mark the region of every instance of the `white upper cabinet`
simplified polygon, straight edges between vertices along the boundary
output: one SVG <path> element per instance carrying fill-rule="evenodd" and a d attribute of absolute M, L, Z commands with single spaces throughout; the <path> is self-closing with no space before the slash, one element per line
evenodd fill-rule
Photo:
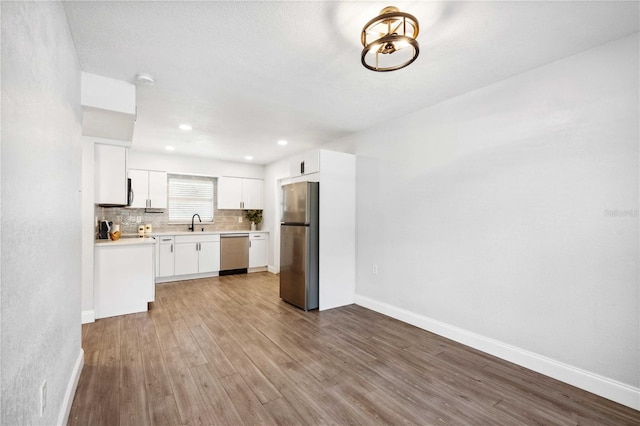
<path fill-rule="evenodd" d="M 289 160 L 290 172 L 290 177 L 294 177 L 306 175 L 319 172 L 320 170 L 320 159 L 319 150 L 312 150 L 302 154 L 293 157 Z"/>
<path fill-rule="evenodd" d="M 127 204 L 128 193 L 126 168 L 127 148 L 117 146 L 98 144 L 94 144 L 94 151 L 95 193 L 94 199 L 96 204 L 105 205 L 123 206 Z"/>
<path fill-rule="evenodd" d="M 263 180 L 257 179 L 243 179 L 242 184 L 242 193 L 243 209 L 259 210 L 263 209 Z"/>
<path fill-rule="evenodd" d="M 136 117 L 136 86 L 130 83 L 85 72 L 81 72 L 81 103 L 83 107 L 83 135 L 88 136 L 128 142 L 132 141 L 134 125 Z"/>
<path fill-rule="evenodd" d="M 218 204 L 217 209 L 254 209 L 258 210 L 263 209 L 263 180 L 258 179 L 231 177 L 220 177 L 218 180 L 218 197 L 217 195 Z"/>
<path fill-rule="evenodd" d="M 131 180 L 131 184 L 133 195 L 133 199 L 130 207 L 135 208 L 150 208 L 167 209 L 167 173 L 163 171 L 154 171 L 134 169 L 130 169 L 128 175 Z"/>
<path fill-rule="evenodd" d="M 161 171 L 149 171 L 149 188 L 148 192 L 149 202 L 149 207 L 154 208 L 159 208 L 164 209 L 168 207 L 168 191 L 167 187 L 168 183 L 167 176 L 167 172 Z"/>

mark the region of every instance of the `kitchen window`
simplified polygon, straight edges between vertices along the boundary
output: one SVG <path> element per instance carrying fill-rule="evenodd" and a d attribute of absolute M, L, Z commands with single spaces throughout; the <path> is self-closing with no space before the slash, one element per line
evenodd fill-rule
<path fill-rule="evenodd" d="M 203 222 L 213 222 L 214 216 L 214 187 L 215 179 L 207 177 L 179 175 L 169 175 L 168 180 L 168 200 L 169 222 L 180 223 L 191 222 L 193 214 L 199 214 Z"/>

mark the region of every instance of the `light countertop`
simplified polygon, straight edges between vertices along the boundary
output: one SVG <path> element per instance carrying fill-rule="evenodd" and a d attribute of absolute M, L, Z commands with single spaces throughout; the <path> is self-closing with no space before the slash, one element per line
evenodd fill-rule
<path fill-rule="evenodd" d="M 162 232 L 153 232 L 151 237 L 139 237 L 134 234 L 126 234 L 117 241 L 113 241 L 109 239 L 99 240 L 101 239 L 95 240 L 95 246 L 120 245 L 153 244 L 157 241 L 152 236 L 170 236 L 193 235 L 209 235 L 232 234 L 245 234 L 268 233 L 268 231 L 239 231 L 197 231 L 196 232 L 186 231 L 170 232 L 172 231 Z"/>
<path fill-rule="evenodd" d="M 155 236 L 165 236 L 188 235 L 208 235 L 231 234 L 247 234 L 264 233 L 268 233 L 268 231 L 262 231 L 258 230 L 254 231 L 244 230 L 233 230 L 229 231 L 197 231 L 193 232 L 189 231 L 173 231 L 153 232 L 152 235 Z"/>

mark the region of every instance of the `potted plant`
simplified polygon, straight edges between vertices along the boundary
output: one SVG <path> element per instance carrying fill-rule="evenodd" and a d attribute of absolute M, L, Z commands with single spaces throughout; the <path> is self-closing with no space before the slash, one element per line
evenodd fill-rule
<path fill-rule="evenodd" d="M 262 222 L 262 210 L 247 210 L 245 214 L 245 216 L 251 223 L 251 230 L 255 230 L 258 225 Z"/>

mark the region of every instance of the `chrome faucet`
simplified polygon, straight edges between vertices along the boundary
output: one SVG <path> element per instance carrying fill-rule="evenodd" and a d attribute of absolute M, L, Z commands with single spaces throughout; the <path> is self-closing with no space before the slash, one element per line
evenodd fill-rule
<path fill-rule="evenodd" d="M 202 221 L 200 217 L 197 213 L 192 216 L 192 221 L 191 225 L 188 229 L 192 232 L 194 232 L 194 222 L 195 216 L 198 216 L 199 222 L 203 222 Z"/>

